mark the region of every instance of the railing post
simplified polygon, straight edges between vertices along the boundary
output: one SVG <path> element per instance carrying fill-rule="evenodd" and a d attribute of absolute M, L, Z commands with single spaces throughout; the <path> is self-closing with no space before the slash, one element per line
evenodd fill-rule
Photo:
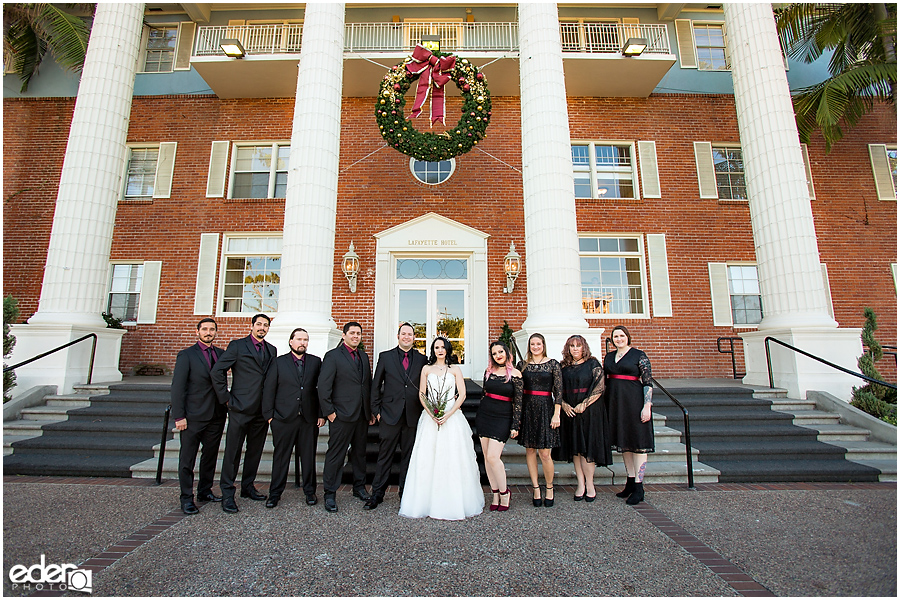
<path fill-rule="evenodd" d="M 165 453 L 170 415 L 172 407 L 170 403 L 165 410 L 164 422 L 162 430 L 160 449 L 156 479 L 157 485 L 160 485 L 162 480 L 162 475 Z"/>
<path fill-rule="evenodd" d="M 90 335 L 93 337 L 92 342 L 92 348 L 90 357 L 88 377 L 87 378 L 86 384 L 89 385 L 92 383 L 92 374 L 98 337 L 94 332 Z"/>
<path fill-rule="evenodd" d="M 774 383 L 770 352 L 770 348 L 769 343 L 772 338 L 767 336 L 764 341 L 766 356 L 768 373 L 769 383 L 769 387 L 774 389 Z"/>

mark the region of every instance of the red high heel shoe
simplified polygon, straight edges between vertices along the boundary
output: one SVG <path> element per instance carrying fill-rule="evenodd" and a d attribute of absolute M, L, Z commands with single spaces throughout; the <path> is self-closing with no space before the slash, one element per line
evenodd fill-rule
<path fill-rule="evenodd" d="M 511 492 L 508 487 L 507 490 L 503 492 L 500 492 L 500 501 L 506 495 L 509 499 L 507 505 L 500 504 L 497 509 L 497 510 L 501 512 L 509 510 L 509 500 L 511 500 Z"/>
<path fill-rule="evenodd" d="M 489 509 L 491 511 L 497 511 L 499 507 L 499 499 L 498 497 L 497 503 L 494 503 L 490 504 Z M 492 489 L 492 494 L 496 494 L 499 496 L 500 491 L 498 490 Z"/>

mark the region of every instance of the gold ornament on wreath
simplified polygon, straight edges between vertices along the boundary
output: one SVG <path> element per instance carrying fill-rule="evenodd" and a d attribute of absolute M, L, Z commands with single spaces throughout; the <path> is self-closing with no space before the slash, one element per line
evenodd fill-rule
<path fill-rule="evenodd" d="M 483 139 L 491 117 L 491 99 L 484 76 L 473 63 L 448 53 L 433 52 L 418 44 L 413 53 L 401 63 L 392 67 L 382 80 L 376 102 L 376 121 L 385 142 L 397 151 L 417 159 L 430 162 L 446 160 L 468 152 Z M 431 123 L 444 122 L 444 93 L 446 84 L 452 81 L 460 91 L 463 99 L 461 118 L 454 128 L 438 134 L 418 131 L 404 113 L 406 101 L 405 94 L 414 81 L 418 81 L 416 95 L 410 117 L 417 118 L 430 94 L 431 100 Z"/>

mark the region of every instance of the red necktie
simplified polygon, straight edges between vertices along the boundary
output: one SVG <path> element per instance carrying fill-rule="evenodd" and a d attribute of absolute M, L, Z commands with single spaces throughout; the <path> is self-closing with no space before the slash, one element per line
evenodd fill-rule
<path fill-rule="evenodd" d="M 409 368 L 409 355 L 408 351 L 404 353 L 404 357 L 402 363 L 404 370 L 408 370 Z"/>

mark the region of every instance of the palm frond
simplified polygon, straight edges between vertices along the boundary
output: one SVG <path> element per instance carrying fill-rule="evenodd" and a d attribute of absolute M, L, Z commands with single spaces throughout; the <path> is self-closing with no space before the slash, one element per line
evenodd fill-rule
<path fill-rule="evenodd" d="M 61 9 L 59 5 L 49 4 L 43 4 L 40 21 L 47 24 L 47 42 L 57 61 L 64 68 L 71 71 L 80 70 L 83 65 L 87 49 L 89 34 L 89 29 L 82 19 Z"/>

